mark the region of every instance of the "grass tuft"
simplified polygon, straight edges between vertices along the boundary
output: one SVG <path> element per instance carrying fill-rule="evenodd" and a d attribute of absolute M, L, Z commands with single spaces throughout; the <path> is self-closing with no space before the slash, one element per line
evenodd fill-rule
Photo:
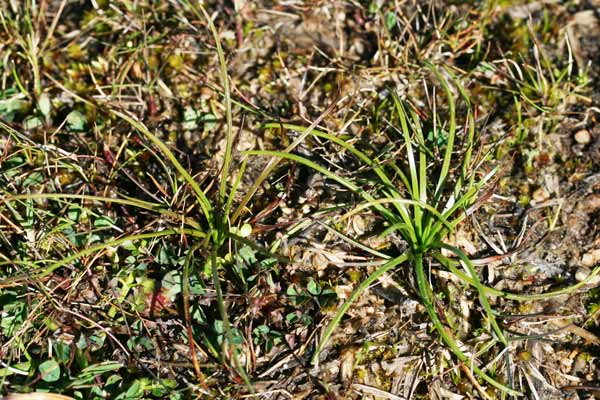
<path fill-rule="evenodd" d="M 430 67 L 444 91 L 448 106 L 447 122 L 439 128 L 446 130 L 447 134 L 441 160 L 434 157 L 431 151 L 431 145 L 424 136 L 422 122 L 414 109 L 410 108 L 396 95 L 392 94 L 396 120 L 406 153 L 407 165 L 404 169 L 393 160 L 381 165 L 348 142 L 327 133 L 312 130 L 311 134 L 331 141 L 346 150 L 372 169 L 376 176 L 369 185 L 380 188 L 375 192 L 369 191 L 351 178 L 344 177 L 302 156 L 281 151 L 248 151 L 247 155 L 276 156 L 306 165 L 358 195 L 363 201 L 359 208 L 370 208 L 387 222 L 386 235 L 397 234 L 409 245 L 405 253 L 391 258 L 359 285 L 336 313 L 325 329 L 312 358 L 312 363 L 317 363 L 321 352 L 352 303 L 374 282 L 385 273 L 402 265 L 411 266 L 416 278 L 418 293 L 433 325 L 443 341 L 458 359 L 469 366 L 478 376 L 491 385 L 510 395 L 521 395 L 518 391 L 505 385 L 482 370 L 475 361 L 463 352 L 453 334 L 444 323 L 443 307 L 439 306 L 424 265 L 430 259 L 439 259 L 444 266 L 455 262 L 456 258 L 468 272 L 458 276 L 475 287 L 479 294 L 479 301 L 496 340 L 504 345 L 508 344 L 505 334 L 497 321 L 488 299 L 488 294 L 485 290 L 472 264 L 463 252 L 457 248 L 444 243 L 447 237 L 455 231 L 479 200 L 479 192 L 493 176 L 496 169 L 484 174 L 478 167 L 481 163 L 473 163 L 472 152 L 476 144 L 475 123 L 470 102 L 464 89 L 448 69 L 438 70 L 434 67 Z M 459 131 L 454 94 L 443 73 L 449 75 L 466 107 L 465 129 Z M 303 131 L 299 126 L 282 125 L 282 128 Z M 455 260 L 443 255 L 442 249 L 455 256 Z M 269 124 L 273 129 L 277 124 Z M 458 142 L 463 143 L 459 149 Z"/>

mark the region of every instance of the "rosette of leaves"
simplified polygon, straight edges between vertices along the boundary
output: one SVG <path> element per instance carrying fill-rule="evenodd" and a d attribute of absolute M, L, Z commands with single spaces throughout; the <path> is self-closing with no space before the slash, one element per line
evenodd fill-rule
<path fill-rule="evenodd" d="M 442 120 L 434 109 L 433 132 L 444 133 L 442 141 L 424 134 L 424 125 L 416 110 L 410 107 L 396 95 L 392 94 L 395 130 L 400 136 L 405 159 L 397 156 L 383 161 L 374 159 L 355 145 L 356 140 L 347 140 L 333 134 L 292 124 L 269 123 L 267 127 L 293 130 L 328 141 L 362 164 L 370 176 L 359 179 L 343 170 L 334 171 L 306 157 L 286 151 L 247 151 L 248 155 L 276 157 L 305 165 L 357 195 L 363 202 L 345 216 L 350 216 L 368 208 L 383 219 L 387 226 L 381 236 L 396 234 L 407 243 L 407 250 L 399 255 L 388 255 L 373 251 L 377 256 L 385 258 L 385 263 L 361 282 L 335 314 L 324 330 L 311 361 L 316 364 L 323 348 L 349 308 L 366 289 L 384 274 L 398 268 L 411 268 L 416 282 L 416 290 L 433 326 L 442 340 L 460 362 L 464 363 L 484 381 L 507 394 L 516 395 L 521 393 L 487 374 L 477 363 L 476 358 L 467 355 L 446 323 L 442 304 L 438 304 L 435 289 L 426 271 L 425 262 L 436 261 L 476 290 L 486 322 L 482 325 L 490 330 L 492 339 L 487 349 L 499 344 L 507 347 L 509 339 L 499 323 L 489 301 L 489 296 L 500 296 L 514 300 L 534 300 L 559 295 L 580 287 L 582 283 L 550 293 L 530 296 L 499 291 L 482 283 L 473 263 L 461 249 L 447 244 L 447 239 L 482 201 L 481 191 L 493 177 L 498 168 L 485 171 L 482 160 L 473 156 L 475 148 L 480 145 L 476 133 L 474 116 L 470 101 L 465 90 L 450 71 L 430 67 L 442 88 L 447 102 L 446 120 Z M 465 121 L 459 124 L 456 114 L 455 94 L 444 75 L 444 71 L 451 79 L 466 111 Z M 443 121 L 442 126 L 436 126 L 436 121 Z M 362 250 L 369 247 L 358 243 Z"/>

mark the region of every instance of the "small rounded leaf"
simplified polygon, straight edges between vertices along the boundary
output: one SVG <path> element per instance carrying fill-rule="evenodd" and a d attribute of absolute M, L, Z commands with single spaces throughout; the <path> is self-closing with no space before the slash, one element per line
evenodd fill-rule
<path fill-rule="evenodd" d="M 315 296 L 319 295 L 321 292 L 321 288 L 318 282 L 311 278 L 310 278 L 307 285 L 307 289 L 309 293 Z"/>
<path fill-rule="evenodd" d="M 240 236 L 245 238 L 246 237 L 250 236 L 252 232 L 252 226 L 249 224 L 243 224 L 239 232 Z"/>
<path fill-rule="evenodd" d="M 31 130 L 39 127 L 43 125 L 43 122 L 39 117 L 35 116 L 30 116 L 32 117 L 28 117 L 24 120 L 23 125 L 24 129 L 29 130 Z"/>
<path fill-rule="evenodd" d="M 39 98 L 38 102 L 38 106 L 41 113 L 46 117 L 50 115 L 51 109 L 51 101 L 49 95 L 46 93 L 42 93 Z"/>
<path fill-rule="evenodd" d="M 43 362 L 38 368 L 41 374 L 41 379 L 47 382 L 53 382 L 57 381 L 60 377 L 61 371 L 58 363 L 54 359 Z"/>
<path fill-rule="evenodd" d="M 87 122 L 85 115 L 80 112 L 76 110 L 73 110 L 67 115 L 66 120 L 68 128 L 73 131 L 84 131 Z"/>

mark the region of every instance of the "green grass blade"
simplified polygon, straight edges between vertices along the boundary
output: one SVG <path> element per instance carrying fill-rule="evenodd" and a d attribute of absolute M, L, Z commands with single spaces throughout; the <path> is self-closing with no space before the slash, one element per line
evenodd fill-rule
<path fill-rule="evenodd" d="M 99 196 L 58 193 L 34 193 L 36 194 L 10 195 L 6 196 L 0 199 L 0 203 L 15 201 L 27 200 L 31 199 L 36 200 L 40 199 L 55 200 L 59 201 L 69 199 L 92 201 L 96 201 L 106 203 L 113 203 L 131 206 L 144 209 L 158 212 L 165 211 L 162 205 L 158 203 L 149 202 L 132 198 L 128 199 L 115 198 Z"/>
<path fill-rule="evenodd" d="M 28 271 L 26 275 L 15 276 L 0 281 L 0 287 L 5 286 L 12 283 L 30 279 L 41 279 L 49 275 L 55 270 L 68 264 L 82 257 L 93 254 L 102 250 L 112 247 L 117 247 L 127 242 L 130 242 L 147 239 L 153 239 L 168 236 L 179 235 L 184 234 L 196 237 L 206 237 L 205 233 L 197 230 L 184 228 L 185 229 L 170 229 L 157 232 L 129 235 L 93 246 L 84 249 L 38 270 L 34 271 Z M 0 265 L 10 265 L 13 261 L 4 261 Z M 35 266 L 33 262 L 29 265 Z"/>
<path fill-rule="evenodd" d="M 442 196 L 443 191 L 449 171 L 451 159 L 452 159 L 452 153 L 454 149 L 454 143 L 456 132 L 456 117 L 454 97 L 446 80 L 435 67 L 432 66 L 431 69 L 436 76 L 438 80 L 445 92 L 447 98 L 449 111 L 449 126 L 446 147 L 443 159 L 442 166 L 438 179 L 438 182 L 435 189 L 434 200 L 434 205 L 437 207 Z"/>
<path fill-rule="evenodd" d="M 243 152 L 247 155 L 268 156 L 291 160 L 304 165 L 320 173 L 329 179 L 339 183 L 343 186 L 355 193 L 359 194 L 363 198 L 368 201 L 375 201 L 375 199 L 369 194 L 361 189 L 350 180 L 342 177 L 330 171 L 326 168 L 310 160 L 298 155 L 280 151 L 255 150 Z M 380 213 L 387 219 L 395 223 L 398 222 L 397 218 L 388 210 L 375 204 L 375 206 Z"/>
<path fill-rule="evenodd" d="M 427 193 L 427 183 L 428 179 L 427 174 L 427 156 L 428 150 L 425 145 L 425 141 L 420 120 L 418 116 L 412 108 L 410 111 L 415 135 L 417 139 L 418 144 L 419 158 L 419 199 L 421 202 L 426 203 L 428 198 Z"/>
<path fill-rule="evenodd" d="M 141 133 L 160 149 L 161 152 L 168 158 L 171 163 L 180 174 L 183 179 L 188 183 L 193 190 L 205 217 L 211 229 L 214 228 L 213 214 L 211 204 L 206 195 L 195 180 L 181 164 L 169 149 L 166 144 L 148 130 L 148 129 L 145 125 L 135 118 L 123 112 L 114 109 L 110 109 L 111 113 L 127 122 Z"/>
<path fill-rule="evenodd" d="M 493 312 L 486 295 L 473 264 L 466 255 L 459 248 L 442 243 L 436 243 L 436 246 L 447 250 L 453 253 L 460 259 L 467 269 L 472 279 L 473 285 L 479 293 L 479 300 L 484 309 L 490 323 L 499 340 L 506 346 L 508 342 L 504 336 L 502 330 L 497 323 L 496 319 Z"/>
<path fill-rule="evenodd" d="M 317 363 L 321 352 L 334 331 L 341 321 L 343 317 L 350 307 L 367 288 L 380 277 L 387 272 L 408 259 L 408 255 L 404 254 L 389 261 L 378 269 L 360 284 L 352 293 L 349 297 L 339 309 L 327 326 L 313 355 L 311 362 L 313 364 Z"/>
<path fill-rule="evenodd" d="M 463 353 L 454 339 L 452 333 L 447 330 L 442 323 L 436 311 L 436 307 L 434 303 L 434 297 L 424 270 L 422 255 L 416 254 L 414 258 L 416 276 L 419 294 L 430 318 L 436 330 L 444 342 L 448 347 L 460 361 L 466 364 L 480 377 L 491 385 L 502 391 L 514 396 L 521 396 L 521 393 L 513 389 L 502 384 L 491 377 L 474 364 L 472 359 Z"/>
<path fill-rule="evenodd" d="M 219 34 L 211 18 L 201 3 L 199 1 L 197 4 L 200 11 L 190 2 L 186 0 L 179 0 L 189 7 L 200 20 L 203 16 L 207 23 L 215 41 L 220 68 L 220 78 L 222 82 L 225 102 L 226 114 L 226 146 L 219 191 L 219 196 L 220 204 L 224 204 L 225 200 L 225 196 L 230 166 L 232 160 L 233 142 L 232 105 L 229 84 L 229 78 L 224 53 L 222 48 Z"/>
<path fill-rule="evenodd" d="M 415 200 L 420 200 L 419 189 L 420 187 L 417 173 L 417 169 L 412 146 L 412 139 L 408 125 L 406 112 L 402 103 L 396 94 L 392 95 L 396 111 L 400 121 L 402 134 L 404 139 L 409 166 L 410 178 L 410 187 L 408 188 L 412 198 Z M 419 223 L 420 218 L 415 218 Z"/>
<path fill-rule="evenodd" d="M 600 274 L 600 266 L 593 269 L 589 275 L 583 280 L 577 283 L 567 287 L 544 293 L 527 295 L 507 292 L 496 289 L 482 284 L 481 286 L 484 292 L 490 295 L 504 298 L 516 301 L 535 301 L 544 300 L 572 293 L 590 283 L 596 276 Z M 433 255 L 441 264 L 445 266 L 455 275 L 463 281 L 475 287 L 475 282 L 463 272 L 455 266 L 457 262 L 442 256 L 438 253 L 434 253 Z"/>
<path fill-rule="evenodd" d="M 217 257 L 218 246 L 216 243 L 211 253 L 211 270 L 213 285 L 215 290 L 218 308 L 223 322 L 223 326 L 229 346 L 226 350 L 226 354 L 231 353 L 234 366 L 236 370 L 246 385 L 250 393 L 254 394 L 255 391 L 246 371 L 242 366 L 236 353 L 236 349 L 232 348 L 235 342 L 224 301 L 222 289 L 220 283 L 218 272 Z"/>
<path fill-rule="evenodd" d="M 413 200 L 420 201 L 421 197 L 420 190 L 425 182 L 420 182 L 420 166 L 418 171 L 414 155 L 412 143 L 412 139 L 409 128 L 408 119 L 405 109 L 401 101 L 395 93 L 392 95 L 397 115 L 400 119 L 401 129 L 405 144 L 409 167 L 411 185 L 409 191 Z M 423 232 L 423 213 L 421 209 L 415 206 L 413 214 L 413 219 L 414 229 L 420 245 L 422 244 Z M 419 154 L 423 154 L 420 150 Z"/>
<path fill-rule="evenodd" d="M 383 238 L 389 235 L 393 232 L 399 230 L 401 235 L 404 235 L 404 230 L 407 226 L 403 223 L 401 222 L 399 223 L 393 224 L 384 229 L 378 236 L 381 238 Z"/>

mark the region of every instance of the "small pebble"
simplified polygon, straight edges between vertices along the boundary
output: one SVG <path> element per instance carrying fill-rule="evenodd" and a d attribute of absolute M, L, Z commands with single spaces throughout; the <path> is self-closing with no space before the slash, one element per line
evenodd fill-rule
<path fill-rule="evenodd" d="M 364 219 L 359 215 L 357 215 L 353 218 L 352 222 L 352 226 L 355 233 L 360 236 L 364 234 L 366 228 Z"/>
<path fill-rule="evenodd" d="M 582 144 L 588 144 L 591 140 L 591 136 L 588 130 L 583 129 L 575 133 L 575 139 L 577 143 Z"/>
<path fill-rule="evenodd" d="M 591 272 L 589 268 L 585 266 L 582 266 L 577 269 L 575 276 L 575 279 L 579 282 L 583 281 L 588 278 Z M 592 286 L 596 286 L 600 284 L 600 277 L 599 275 L 595 275 L 594 277 L 589 280 L 586 284 Z"/>
<path fill-rule="evenodd" d="M 590 251 L 583 255 L 581 261 L 581 265 L 585 266 L 586 267 L 591 267 L 595 265 L 599 260 L 600 262 L 600 249 L 597 249 Z"/>
<path fill-rule="evenodd" d="M 550 197 L 550 193 L 546 190 L 546 188 L 542 186 L 534 191 L 532 195 L 533 200 L 537 203 L 540 203 L 546 200 Z"/>
<path fill-rule="evenodd" d="M 576 271 L 575 278 L 578 282 L 580 282 L 584 280 L 588 277 L 591 272 L 589 268 L 585 266 L 582 266 Z"/>
<path fill-rule="evenodd" d="M 584 266 L 589 267 L 593 265 L 595 261 L 593 255 L 589 254 L 591 253 L 587 253 L 585 254 L 584 254 L 581 260 L 581 264 Z"/>

